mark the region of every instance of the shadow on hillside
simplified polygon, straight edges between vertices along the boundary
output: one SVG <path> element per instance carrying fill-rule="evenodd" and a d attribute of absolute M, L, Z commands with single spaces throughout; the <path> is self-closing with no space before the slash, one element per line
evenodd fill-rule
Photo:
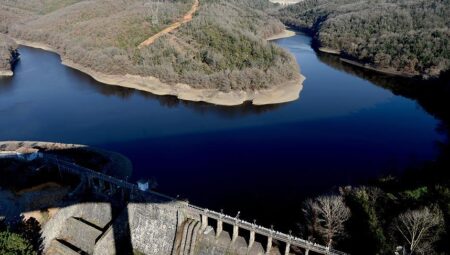
<path fill-rule="evenodd" d="M 96 226 L 87 220 L 79 219 L 88 225 L 92 225 L 96 229 L 101 229 L 102 235 L 98 239 L 104 235 L 111 226 L 114 239 L 114 243 L 116 254 L 133 254 L 128 211 L 128 204 L 133 203 L 151 204 L 172 202 L 169 198 L 156 197 L 145 192 L 117 189 L 113 192 L 113 184 L 99 182 L 89 185 L 83 177 L 63 171 L 60 165 L 41 158 L 31 161 L 27 161 L 15 159 L 0 159 L 0 173 L 2 177 L 0 181 L 0 224 L 0 231 L 8 230 L 13 233 L 18 233 L 31 243 L 36 251 L 42 252 L 41 228 L 36 218 L 45 223 L 50 217 L 52 208 L 67 208 L 75 205 L 92 204 L 109 204 L 111 211 L 111 222 L 104 226 Z M 85 255 L 89 253 L 74 245 L 69 240 L 57 240 L 75 251 Z M 46 151 L 45 155 L 57 156 L 64 158 L 60 155 L 69 156 L 66 152 L 59 150 L 55 151 Z M 80 155 L 74 157 L 79 159 Z"/>
<path fill-rule="evenodd" d="M 60 254 L 66 252 L 75 252 L 81 254 L 107 253 L 122 254 L 135 254 L 132 237 L 136 235 L 139 239 L 142 231 L 149 231 L 154 235 L 154 229 L 140 229 L 143 223 L 139 220 L 142 215 L 147 215 L 150 221 L 174 220 L 175 215 L 165 218 L 165 207 L 160 207 L 154 211 L 146 212 L 147 207 L 135 207 L 141 205 L 170 204 L 170 208 L 174 207 L 178 212 L 178 206 L 189 210 L 185 213 L 190 214 L 188 204 L 176 199 L 154 192 L 148 192 L 139 190 L 138 186 L 81 166 L 69 160 L 74 159 L 79 161 L 90 157 L 77 155 L 72 156 L 67 152 L 74 153 L 78 152 L 71 149 L 45 150 L 41 148 L 42 156 L 30 161 L 13 158 L 0 158 L 0 219 L 4 220 L 6 228 L 21 235 L 33 244 L 36 250 L 42 251 L 44 242 L 46 252 Z M 303 254 L 302 249 L 292 244 L 291 253 L 296 254 Z M 180 219 L 177 211 L 176 221 L 177 226 L 175 230 L 179 236 Z M 278 240 L 274 240 L 273 247 L 281 248 L 284 244 Z M 163 222 L 161 229 L 169 228 L 174 222 Z M 249 243 L 250 233 L 244 229 L 240 229 L 247 236 L 243 237 Z M 21 225 L 34 226 L 28 232 Z M 202 208 L 195 208 L 193 217 L 197 217 L 198 212 Z M 147 245 L 140 240 L 135 240 L 139 246 Z M 31 147 L 27 147 L 25 154 L 35 150 Z M 173 247 L 164 248 L 179 250 L 175 242 Z M 37 223 L 41 222 L 43 226 L 43 233 Z M 18 143 L 30 146 L 34 142 L 22 143 Z M 257 234 L 257 241 L 264 237 Z M 23 146 L 16 151 L 25 151 Z M 8 152 L 3 145 L 0 149 Z M 218 224 L 216 220 L 217 227 L 212 229 L 218 231 Z M 46 240 L 42 240 L 44 231 Z M 176 238 L 172 241 L 181 241 Z"/>

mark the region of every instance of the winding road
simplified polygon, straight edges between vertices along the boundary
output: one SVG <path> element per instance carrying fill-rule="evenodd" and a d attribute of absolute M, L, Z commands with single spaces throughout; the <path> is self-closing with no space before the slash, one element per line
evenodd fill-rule
<path fill-rule="evenodd" d="M 166 28 L 155 34 L 147 39 L 138 46 L 139 49 L 146 47 L 152 44 L 159 38 L 166 34 L 167 34 L 180 27 L 181 25 L 191 21 L 193 17 L 193 16 L 198 9 L 199 7 L 199 0 L 194 0 L 194 2 L 190 10 L 184 15 L 182 19 L 174 23 L 173 23 Z"/>

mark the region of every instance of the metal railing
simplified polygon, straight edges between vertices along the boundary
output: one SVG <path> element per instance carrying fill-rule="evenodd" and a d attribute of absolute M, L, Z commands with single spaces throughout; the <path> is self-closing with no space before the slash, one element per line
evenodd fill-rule
<path fill-rule="evenodd" d="M 271 237 L 276 240 L 288 243 L 291 245 L 300 247 L 320 254 L 341 255 L 347 255 L 346 253 L 332 249 L 329 249 L 328 247 L 305 240 L 294 236 L 290 235 L 271 229 L 266 228 L 228 215 L 188 204 L 189 209 L 196 211 L 199 214 L 204 215 L 215 220 L 219 220 L 225 223 L 232 225 L 236 225 L 240 228 L 250 231 L 253 231 L 258 234 L 264 236 Z"/>

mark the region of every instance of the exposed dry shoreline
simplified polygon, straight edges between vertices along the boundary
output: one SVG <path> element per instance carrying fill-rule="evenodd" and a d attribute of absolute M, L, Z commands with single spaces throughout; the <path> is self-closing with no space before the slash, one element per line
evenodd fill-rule
<path fill-rule="evenodd" d="M 268 38 L 265 39 L 268 41 L 269 41 L 285 38 L 291 37 L 296 35 L 296 32 L 288 29 L 285 29 L 284 31 L 278 34 L 271 36 Z"/>
<path fill-rule="evenodd" d="M 366 64 L 355 61 L 348 59 L 344 58 L 340 58 L 340 61 L 355 66 L 369 70 L 384 74 L 393 75 L 406 78 L 411 78 L 416 76 L 417 75 L 401 72 L 397 71 L 388 69 L 378 68 L 374 67 L 369 64 Z"/>
<path fill-rule="evenodd" d="M 407 78 L 411 78 L 416 76 L 417 75 L 397 71 L 383 68 L 379 68 L 372 66 L 372 65 L 359 62 L 352 60 L 346 58 L 340 57 L 340 61 L 345 63 L 351 65 L 369 70 L 380 73 L 385 74 L 397 76 Z M 319 47 L 317 50 L 320 52 L 338 56 L 342 53 L 338 50 L 333 49 L 324 47 Z"/>
<path fill-rule="evenodd" d="M 340 55 L 340 51 L 338 50 L 333 49 L 324 47 L 319 47 L 318 50 L 319 51 L 321 52 L 330 54 L 335 55 Z"/>
<path fill-rule="evenodd" d="M 14 73 L 10 70 L 0 70 L 0 78 L 1 76 L 5 76 L 9 77 L 14 75 Z"/>
<path fill-rule="evenodd" d="M 61 56 L 62 64 L 87 74 L 99 82 L 109 85 L 125 87 L 148 92 L 158 95 L 172 95 L 182 100 L 208 103 L 225 106 L 233 106 L 242 104 L 247 101 L 251 101 L 255 105 L 264 105 L 290 102 L 298 99 L 303 86 L 302 84 L 306 77 L 301 75 L 296 79 L 277 86 L 273 88 L 255 91 L 239 91 L 223 92 L 216 89 L 196 89 L 186 84 L 178 83 L 174 85 L 167 84 L 154 77 L 144 77 L 136 75 L 113 75 L 101 73 L 82 66 L 69 60 L 64 58 L 57 50 L 46 44 L 32 42 L 14 38 L 17 44 L 40 49 L 57 53 Z"/>

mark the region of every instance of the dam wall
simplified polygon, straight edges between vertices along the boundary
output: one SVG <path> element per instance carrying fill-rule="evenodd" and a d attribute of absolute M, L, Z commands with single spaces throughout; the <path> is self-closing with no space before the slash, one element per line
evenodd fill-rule
<path fill-rule="evenodd" d="M 153 255 L 162 254 L 172 254 L 173 246 L 176 237 L 179 221 L 183 222 L 184 218 L 179 216 L 179 212 L 176 206 L 169 204 L 140 204 L 134 203 L 128 205 L 128 210 L 131 239 L 133 248 L 145 254 Z"/>
<path fill-rule="evenodd" d="M 144 191 L 134 184 L 109 176 L 61 159 L 54 155 L 44 153 L 42 159 L 56 165 L 60 175 L 66 175 L 75 176 L 80 179 L 79 184 L 69 196 L 83 196 L 89 200 L 63 206 L 55 216 L 43 227 L 44 247 L 45 254 L 127 254 L 131 253 L 155 255 L 190 255 L 261 254 L 329 254 L 344 255 L 345 253 L 295 237 L 291 233 L 287 234 L 240 219 L 238 214 L 234 216 L 199 207 L 177 199 L 150 190 Z"/>

